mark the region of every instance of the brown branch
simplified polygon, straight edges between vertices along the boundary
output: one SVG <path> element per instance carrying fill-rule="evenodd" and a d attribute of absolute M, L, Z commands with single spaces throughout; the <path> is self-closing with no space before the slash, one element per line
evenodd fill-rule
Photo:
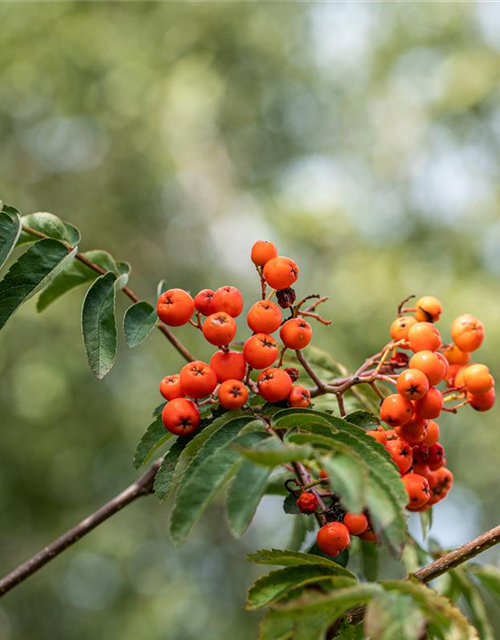
<path fill-rule="evenodd" d="M 183 357 L 187 361 L 195 361 L 194 357 L 175 336 L 164 324 L 159 323 L 155 326 L 161 331 L 174 347 Z M 75 258 L 92 270 L 100 275 L 104 275 L 107 271 L 90 260 L 80 252 L 76 252 Z M 24 232 L 42 239 L 50 238 L 49 236 L 30 227 L 23 225 L 22 228 Z M 135 303 L 139 302 L 140 298 L 127 286 L 121 290 L 126 295 Z M 68 243 L 60 241 L 67 247 L 68 251 L 72 251 L 74 247 Z"/>
<path fill-rule="evenodd" d="M 161 463 L 161 458 L 151 465 L 147 471 L 137 480 L 116 496 L 73 528 L 69 530 L 0 580 L 0 597 L 28 578 L 50 561 L 120 510 L 142 496 L 148 495 L 152 490 L 154 479 Z"/>

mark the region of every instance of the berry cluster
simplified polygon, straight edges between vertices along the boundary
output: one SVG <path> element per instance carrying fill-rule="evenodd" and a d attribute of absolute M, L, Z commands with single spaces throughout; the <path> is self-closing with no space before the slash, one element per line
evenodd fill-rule
<path fill-rule="evenodd" d="M 294 306 L 295 292 L 291 287 L 298 279 L 298 266 L 291 258 L 279 257 L 275 244 L 259 240 L 252 247 L 251 258 L 261 277 L 262 298 L 251 306 L 246 316 L 248 326 L 253 333 L 243 345 L 242 351 L 232 350 L 229 346 L 236 336 L 237 328 L 236 318 L 242 313 L 244 305 L 242 293 L 234 286 L 223 286 L 216 290 L 204 289 L 194 297 L 182 289 L 171 289 L 161 294 L 158 301 L 157 312 L 161 321 L 167 325 L 175 327 L 189 323 L 201 330 L 207 342 L 218 348 L 208 363 L 197 361 L 186 364 L 178 374 L 166 376 L 160 383 L 160 392 L 168 402 L 163 409 L 163 421 L 166 428 L 175 435 L 188 435 L 197 429 L 200 421 L 199 406 L 217 402 L 229 411 L 239 409 L 247 403 L 250 392 L 258 394 L 269 403 L 285 402 L 292 407 L 309 407 L 311 396 L 304 386 L 292 384 L 298 379 L 298 370 L 282 368 L 283 356 L 286 349 L 299 350 L 307 346 L 312 339 L 312 328 L 303 316 L 307 314 L 316 315 L 307 310 L 301 311 L 303 300 Z M 292 315 L 287 319 L 283 319 L 282 309 L 290 309 Z M 260 371 L 255 381 L 250 377 L 253 370 Z M 279 329 L 280 345 L 273 335 Z M 272 289 L 271 294 L 266 297 L 266 285 Z M 271 301 L 275 295 L 278 303 Z"/>

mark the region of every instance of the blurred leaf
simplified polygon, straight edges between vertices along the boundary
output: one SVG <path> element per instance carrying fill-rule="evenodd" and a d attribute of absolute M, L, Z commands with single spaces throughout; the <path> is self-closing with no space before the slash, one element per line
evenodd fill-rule
<path fill-rule="evenodd" d="M 298 515 L 292 519 L 292 526 L 290 534 L 285 547 L 286 550 L 299 551 L 306 538 L 308 530 L 308 522 L 307 520 L 308 516 Z"/>
<path fill-rule="evenodd" d="M 40 212 L 20 217 L 23 226 L 29 227 L 50 237 L 58 240 L 67 241 L 67 231 L 65 226 L 61 219 L 52 213 Z M 20 236 L 18 242 L 18 246 L 30 243 L 36 242 L 40 239 L 32 234 L 23 231 Z"/>
<path fill-rule="evenodd" d="M 268 495 L 274 495 L 287 496 L 289 493 L 284 485 L 285 481 L 293 477 L 293 475 L 289 472 L 279 472 L 272 475 L 267 484 L 265 492 Z"/>
<path fill-rule="evenodd" d="M 2 328 L 13 313 L 26 301 L 48 284 L 67 263 L 73 259 L 76 249 L 69 253 L 66 247 L 58 241 L 51 239 L 45 239 L 37 242 L 28 249 L 11 267 L 0 283 L 0 328 Z"/>
<path fill-rule="evenodd" d="M 161 501 L 166 500 L 170 494 L 174 486 L 174 476 L 177 464 L 182 453 L 185 447 L 193 436 L 179 437 L 173 444 L 166 454 L 156 475 L 153 490 L 156 497 Z"/>
<path fill-rule="evenodd" d="M 307 429 L 312 423 L 317 424 L 322 424 L 333 433 L 335 429 L 330 420 L 328 414 L 305 408 L 290 408 L 288 409 L 280 409 L 272 416 L 271 425 L 275 428 L 287 428 L 294 427 L 302 429 Z"/>
<path fill-rule="evenodd" d="M 87 356 L 91 371 L 97 379 L 102 379 L 109 373 L 115 361 L 117 349 L 117 334 L 115 314 L 115 303 L 116 291 L 121 279 L 127 276 L 116 277 L 115 273 L 109 272 L 97 278 L 88 291 L 84 300 L 82 312 L 82 329 Z"/>
<path fill-rule="evenodd" d="M 366 635 L 372 640 L 420 640 L 425 629 L 426 621 L 422 613 L 409 596 L 388 592 L 378 594 L 368 605 L 364 620 L 364 627 Z"/>
<path fill-rule="evenodd" d="M 138 468 L 146 463 L 157 449 L 169 439 L 173 436 L 167 431 L 163 424 L 161 416 L 158 416 L 154 422 L 150 424 L 147 430 L 141 439 L 136 450 L 133 463 L 135 468 Z"/>
<path fill-rule="evenodd" d="M 0 268 L 1 268 L 9 256 L 14 247 L 21 232 L 21 224 L 18 216 L 12 216 L 5 212 L 0 212 Z"/>
<path fill-rule="evenodd" d="M 305 565 L 315 565 L 322 564 L 332 565 L 337 573 L 339 575 L 355 579 L 354 575 L 346 569 L 337 564 L 334 560 L 325 556 L 320 556 L 308 553 L 287 550 L 275 549 L 266 550 L 264 549 L 253 553 L 246 557 L 246 561 L 258 564 L 294 567 Z"/>
<path fill-rule="evenodd" d="M 260 623 L 259 629 L 258 640 L 292 640 L 293 636 L 294 621 L 275 614 L 273 611 L 268 611 Z"/>
<path fill-rule="evenodd" d="M 168 290 L 169 287 L 164 279 L 163 279 L 159 281 L 157 287 L 157 298 L 159 298 L 161 294 Z"/>
<path fill-rule="evenodd" d="M 283 502 L 283 509 L 286 514 L 293 515 L 297 515 L 301 513 L 297 505 L 297 497 L 293 496 L 293 495 L 288 493 Z"/>
<path fill-rule="evenodd" d="M 376 544 L 370 543 L 361 543 L 360 548 L 361 563 L 363 574 L 366 580 L 372 582 L 376 581 L 378 577 L 379 565 L 379 550 Z"/>
<path fill-rule="evenodd" d="M 157 317 L 156 311 L 148 302 L 140 301 L 128 308 L 124 317 L 124 328 L 125 338 L 128 346 L 132 348 L 140 344 L 146 338 L 156 325 Z"/>
<path fill-rule="evenodd" d="M 327 458 L 326 457 L 321 460 L 322 467 L 327 471 L 332 488 L 339 497 L 345 509 L 358 513 L 362 511 L 367 505 L 367 494 L 369 475 L 369 470 L 362 457 L 358 455 L 353 450 L 346 453 L 336 453 L 333 457 Z"/>
<path fill-rule="evenodd" d="M 158 416 L 162 415 L 163 408 L 164 408 L 167 403 L 167 401 L 163 401 L 158 405 L 156 406 L 152 413 L 152 417 L 155 418 Z"/>
<path fill-rule="evenodd" d="M 268 468 L 256 465 L 249 461 L 243 459 L 229 488 L 227 502 L 227 515 L 230 528 L 236 536 L 242 536 L 250 524 L 260 501 L 265 491 L 267 481 L 272 470 Z"/>
<path fill-rule="evenodd" d="M 326 594 L 308 591 L 305 595 L 297 599 L 280 605 L 276 605 L 274 610 L 285 616 L 309 615 L 324 612 L 328 612 L 333 619 L 338 618 L 349 609 L 357 605 L 367 603 L 382 591 L 380 585 L 372 583 L 359 583 L 352 586 L 346 586 L 340 582 L 347 580 L 344 578 L 338 578 L 338 582 L 339 588 L 335 588 Z"/>
<path fill-rule="evenodd" d="M 330 353 L 313 345 L 309 345 L 305 351 L 306 360 L 315 368 L 319 367 L 324 371 L 332 374 L 333 376 L 344 375 L 346 372 L 345 368 L 334 360 Z"/>
<path fill-rule="evenodd" d="M 468 572 L 474 575 L 488 591 L 493 596 L 498 599 L 500 599 L 500 570 L 496 567 L 492 565 L 488 565 L 468 564 L 467 567 Z"/>
<path fill-rule="evenodd" d="M 253 449 L 249 449 L 239 445 L 235 446 L 236 450 L 241 454 L 256 464 L 273 467 L 283 463 L 308 460 L 312 454 L 312 448 L 308 446 L 301 447 L 292 445 L 286 445 L 274 439 L 268 439 L 267 441 L 259 445 Z"/>
<path fill-rule="evenodd" d="M 421 528 L 422 530 L 422 534 L 424 541 L 427 537 L 428 533 L 432 526 L 433 512 L 432 506 L 431 508 L 425 511 L 419 512 Z"/>
<path fill-rule="evenodd" d="M 14 218 L 17 216 L 21 217 L 21 212 L 15 207 L 11 205 L 9 205 L 0 201 L 0 211 L 5 213 Z"/>
<path fill-rule="evenodd" d="M 346 421 L 359 427 L 373 429 L 380 425 L 380 420 L 373 414 L 367 411 L 357 410 L 352 413 L 348 414 L 345 419 Z"/>
<path fill-rule="evenodd" d="M 470 579 L 463 568 L 458 568 L 450 571 L 451 577 L 457 584 L 467 604 L 471 619 L 479 634 L 480 640 L 495 640 L 495 635 L 492 627 L 489 621 L 488 616 L 483 598 L 477 586 L 474 581 Z"/>
<path fill-rule="evenodd" d="M 67 241 L 70 245 L 75 246 L 79 245 L 81 241 L 81 235 L 80 231 L 76 226 L 65 221 L 63 221 L 65 229 L 65 234 Z"/>

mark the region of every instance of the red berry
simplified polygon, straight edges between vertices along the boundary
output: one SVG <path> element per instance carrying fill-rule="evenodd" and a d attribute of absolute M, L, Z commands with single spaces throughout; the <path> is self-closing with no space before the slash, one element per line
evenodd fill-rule
<path fill-rule="evenodd" d="M 201 361 L 194 361 L 183 366 L 180 372 L 180 386 L 185 395 L 198 399 L 205 397 L 213 392 L 217 384 L 217 377 L 214 370 L 205 363 Z"/>
<path fill-rule="evenodd" d="M 435 470 L 444 465 L 444 449 L 441 444 L 437 443 L 429 447 L 428 454 L 428 458 L 427 462 L 431 470 Z"/>
<path fill-rule="evenodd" d="M 492 408 L 495 403 L 495 389 L 493 388 L 488 391 L 488 392 L 481 394 L 474 395 L 469 393 L 467 395 L 471 407 L 477 411 L 483 412 L 488 410 Z"/>
<path fill-rule="evenodd" d="M 434 419 L 438 417 L 443 409 L 444 401 L 441 391 L 434 387 L 430 387 L 427 393 L 420 399 L 414 403 L 415 411 L 420 417 L 427 419 Z"/>
<path fill-rule="evenodd" d="M 167 400 L 172 400 L 176 398 L 182 397 L 185 395 L 181 389 L 180 384 L 180 376 L 177 374 L 164 377 L 160 383 L 160 392 L 163 397 Z"/>
<path fill-rule="evenodd" d="M 169 290 L 160 295 L 157 306 L 157 312 L 161 321 L 170 326 L 180 326 L 187 323 L 190 319 L 194 312 L 194 302 L 190 294 L 183 290 L 178 288 Z"/>
<path fill-rule="evenodd" d="M 392 426 L 400 426 L 405 424 L 411 420 L 414 410 L 412 403 L 408 400 L 399 394 L 391 394 L 384 399 L 381 405 L 380 412 L 380 416 L 383 421 Z"/>
<path fill-rule="evenodd" d="M 215 371 L 218 382 L 223 382 L 230 379 L 243 380 L 246 373 L 246 362 L 242 353 L 235 351 L 227 351 L 227 352 L 219 350 L 214 353 L 209 363 L 211 368 Z"/>
<path fill-rule="evenodd" d="M 410 445 L 400 439 L 387 441 L 386 448 L 394 462 L 402 474 L 406 473 L 410 468 L 412 464 L 413 454 L 412 449 Z"/>
<path fill-rule="evenodd" d="M 290 392 L 288 396 L 288 402 L 291 407 L 300 407 L 305 408 L 311 405 L 311 397 L 310 393 L 307 388 L 300 385 L 293 385 Z"/>
<path fill-rule="evenodd" d="M 369 525 L 367 517 L 363 514 L 356 514 L 351 512 L 347 512 L 344 517 L 344 524 L 352 535 L 358 535 L 362 534 L 367 530 Z"/>
<path fill-rule="evenodd" d="M 429 388 L 429 382 L 427 376 L 421 371 L 417 369 L 407 369 L 400 374 L 397 381 L 397 392 L 409 400 L 418 400 L 426 394 Z"/>
<path fill-rule="evenodd" d="M 199 410 L 197 406 L 193 401 L 186 398 L 177 398 L 168 402 L 162 410 L 162 418 L 165 428 L 172 433 L 179 436 L 184 436 L 193 433 L 197 428 L 200 421 Z"/>
<path fill-rule="evenodd" d="M 280 331 L 280 338 L 286 347 L 295 350 L 299 350 L 305 348 L 310 342 L 312 338 L 312 329 L 309 323 L 301 318 L 293 318 L 284 323 Z"/>
<path fill-rule="evenodd" d="M 213 298 L 213 305 L 217 313 L 218 312 L 224 312 L 234 318 L 240 315 L 243 308 L 243 297 L 240 291 L 236 288 L 232 286 L 223 286 L 215 291 Z"/>
<path fill-rule="evenodd" d="M 261 372 L 257 379 L 257 383 L 260 395 L 266 400 L 271 403 L 278 402 L 286 398 L 290 392 L 292 386 L 292 382 L 288 374 L 281 369 L 275 368 L 271 368 Z"/>
<path fill-rule="evenodd" d="M 265 264 L 263 272 L 265 280 L 273 289 L 281 290 L 292 286 L 298 278 L 298 266 L 294 261 L 286 257 L 274 257 Z"/>
<path fill-rule="evenodd" d="M 378 426 L 376 430 L 370 430 L 366 432 L 366 435 L 368 435 L 374 438 L 380 443 L 385 446 L 387 442 L 387 432 L 382 426 Z"/>
<path fill-rule="evenodd" d="M 254 369 L 263 369 L 272 365 L 277 360 L 279 353 L 277 342 L 273 337 L 267 334 L 260 333 L 252 336 L 245 342 L 243 349 L 243 354 L 247 363 Z"/>
<path fill-rule="evenodd" d="M 277 257 L 278 253 L 277 247 L 274 243 L 260 240 L 261 241 L 256 241 L 252 247 L 251 254 L 251 259 L 253 263 L 257 266 L 263 266 L 270 260 Z"/>
<path fill-rule="evenodd" d="M 317 543 L 320 550 L 327 555 L 335 557 L 349 546 L 350 542 L 350 536 L 348 528 L 343 524 L 339 522 L 331 522 L 321 527 L 317 534 Z"/>
<path fill-rule="evenodd" d="M 282 319 L 282 314 L 280 308 L 274 302 L 267 300 L 260 300 L 251 307 L 247 315 L 247 323 L 251 330 L 256 333 L 261 333 L 270 334 L 276 331 L 280 326 Z"/>
<path fill-rule="evenodd" d="M 220 403 L 223 407 L 229 410 L 236 410 L 242 407 L 246 402 L 248 398 L 248 391 L 245 385 L 240 380 L 226 380 L 219 386 L 218 395 Z"/>
<path fill-rule="evenodd" d="M 309 515 L 315 512 L 318 506 L 318 501 L 317 497 L 314 493 L 307 491 L 303 491 L 298 499 L 296 504 L 299 509 L 301 513 Z"/>
<path fill-rule="evenodd" d="M 224 346 L 229 344 L 233 339 L 236 334 L 237 328 L 235 320 L 228 314 L 224 312 L 217 312 L 207 317 L 203 325 L 203 333 L 206 340 L 216 346 Z"/>
<path fill-rule="evenodd" d="M 415 473 L 409 473 L 402 477 L 409 499 L 408 506 L 414 508 L 423 506 L 429 501 L 430 495 L 430 491 L 429 484 L 426 478 Z"/>
<path fill-rule="evenodd" d="M 204 316 L 208 316 L 214 314 L 216 310 L 213 304 L 214 291 L 210 289 L 203 289 L 196 295 L 194 299 L 194 303 L 196 310 Z"/>

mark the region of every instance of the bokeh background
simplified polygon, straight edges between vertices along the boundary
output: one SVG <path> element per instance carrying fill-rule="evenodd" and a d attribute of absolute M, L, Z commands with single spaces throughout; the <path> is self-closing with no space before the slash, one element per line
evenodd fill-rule
<path fill-rule="evenodd" d="M 332 296 L 325 310 L 335 324 L 316 328 L 316 342 L 351 368 L 385 343 L 398 300 L 409 294 L 435 294 L 445 303 L 442 332 L 459 312 L 473 312 L 487 324 L 487 338 L 479 358 L 500 375 L 499 279 L 500 275 L 500 5 L 493 3 L 208 3 L 0 3 L 0 197 L 25 212 L 51 211 L 79 226 L 83 235 L 82 250 L 102 248 L 133 264 L 131 287 L 153 303 L 158 279 L 192 290 L 232 283 L 256 298 L 259 286 L 247 256 L 255 238 L 272 239 L 301 265 L 300 293 L 320 292 Z M 117 365 L 102 383 L 93 379 L 86 364 L 79 323 L 83 291 L 74 291 L 38 317 L 33 302 L 23 307 L 0 335 L 0 569 L 5 573 L 133 480 L 132 453 L 158 401 L 157 380 L 181 367 L 180 358 L 158 332 L 132 352 L 121 342 Z M 180 552 L 167 540 L 168 508 L 146 498 L 125 510 L 0 601 L 0 636 L 4 640 L 83 640 L 87 638 L 245 640 L 255 637 L 257 617 L 242 610 L 245 591 L 255 574 L 243 559 L 248 550 L 285 542 L 290 524 L 276 499 L 267 498 L 245 538 L 235 542 L 226 531 L 221 507 L 210 510 Z M 443 545 L 457 545 L 498 522 L 500 511 L 498 409 L 481 416 L 466 408 L 456 419 L 442 419 L 443 439 L 457 484 L 446 502 L 436 507 L 433 534 Z M 210 353 L 191 329 L 181 328 L 178 335 L 204 359 Z M 500 616 L 492 609 L 500 635 Z M 127 300 L 119 299 L 120 317 Z"/>

